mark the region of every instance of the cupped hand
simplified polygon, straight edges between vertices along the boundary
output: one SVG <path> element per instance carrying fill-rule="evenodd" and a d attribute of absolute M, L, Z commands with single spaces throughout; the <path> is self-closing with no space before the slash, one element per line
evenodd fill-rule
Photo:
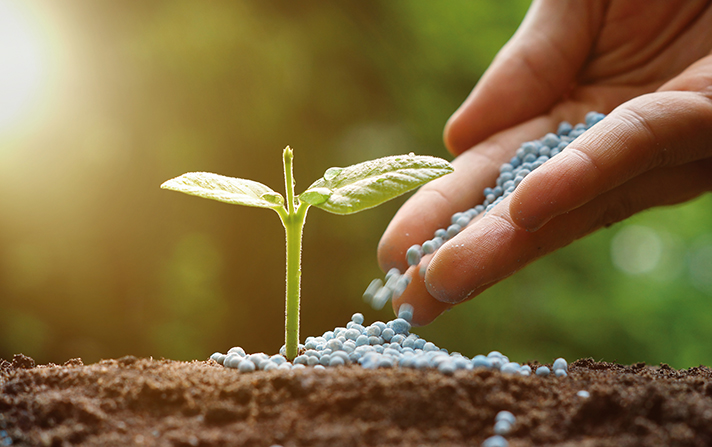
<path fill-rule="evenodd" d="M 609 115 L 569 145 L 563 152 L 528 175 L 515 191 L 487 214 L 474 219 L 464 230 L 407 272 L 413 280 L 407 290 L 393 302 L 394 311 L 404 302 L 414 305 L 413 324 L 426 325 L 448 308 L 471 298 L 540 257 L 596 230 L 648 208 L 686 201 L 712 189 L 712 7 L 707 2 L 687 1 L 652 2 L 639 0 L 601 2 L 545 0 L 534 3 L 516 34 L 501 51 L 468 98 L 447 123 L 445 131 L 445 144 L 458 157 L 454 160 L 455 172 L 424 186 L 398 211 L 381 240 L 378 251 L 380 267 L 406 269 L 405 252 L 409 246 L 431 239 L 436 229 L 448 226 L 451 214 L 466 210 L 483 201 L 482 189 L 495 183 L 499 166 L 510 159 L 520 144 L 555 130 L 560 121 L 580 122 L 590 109 Z"/>

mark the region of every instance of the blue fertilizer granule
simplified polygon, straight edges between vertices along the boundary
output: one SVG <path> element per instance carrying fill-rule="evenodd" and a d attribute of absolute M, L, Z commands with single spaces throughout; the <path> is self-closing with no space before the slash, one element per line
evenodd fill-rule
<path fill-rule="evenodd" d="M 437 370 L 447 375 L 453 374 L 459 370 L 470 370 L 481 368 L 500 371 L 507 374 L 525 376 L 531 375 L 531 366 L 510 362 L 508 357 L 497 351 L 469 358 L 457 352 L 450 353 L 443 349 L 411 332 L 409 320 L 412 314 L 412 306 L 405 305 L 399 312 L 400 317 L 385 323 L 380 321 L 364 326 L 363 314 L 356 313 L 345 327 L 338 327 L 319 336 L 308 336 L 304 344 L 299 345 L 299 354 L 291 363 L 286 359 L 284 345 L 280 350 L 280 354 L 270 356 L 264 353 L 248 354 L 240 347 L 231 348 L 226 355 L 217 351 L 210 358 L 224 366 L 245 373 L 260 370 L 336 367 L 353 364 L 369 369 L 404 367 L 404 368 Z"/>

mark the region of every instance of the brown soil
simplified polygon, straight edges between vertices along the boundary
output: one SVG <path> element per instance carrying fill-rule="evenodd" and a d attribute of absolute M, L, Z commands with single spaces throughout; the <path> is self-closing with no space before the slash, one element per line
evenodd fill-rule
<path fill-rule="evenodd" d="M 17 354 L 12 362 L 0 362 L 0 429 L 7 433 L 0 444 L 60 446 L 68 445 L 223 446 L 229 445 L 272 446 L 477 446 L 492 433 L 495 413 L 509 409 L 518 419 L 508 439 L 511 447 L 538 445 L 561 446 L 712 446 L 712 369 L 703 366 L 679 371 L 664 365 L 652 367 L 641 364 L 625 366 L 583 359 L 571 364 L 568 378 L 523 377 L 482 370 L 460 371 L 449 377 L 438 372 L 405 369 L 367 370 L 355 366 L 318 370 L 272 371 L 243 374 L 209 361 L 184 362 L 126 357 L 85 366 L 78 358 L 63 365 L 35 366 L 32 359 Z M 576 396 L 579 390 L 590 391 L 589 399 Z"/>

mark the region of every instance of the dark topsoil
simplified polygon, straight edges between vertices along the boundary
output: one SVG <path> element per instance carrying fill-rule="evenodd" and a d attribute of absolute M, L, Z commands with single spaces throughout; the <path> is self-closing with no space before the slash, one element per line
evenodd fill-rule
<path fill-rule="evenodd" d="M 483 370 L 458 372 L 450 377 L 434 371 L 402 369 L 368 370 L 355 366 L 328 369 L 240 373 L 209 361 L 184 362 L 126 357 L 85 366 L 78 358 L 63 365 L 35 366 L 32 359 L 18 354 L 11 362 L 0 362 L 0 436 L 0 444 L 61 446 L 70 445 L 223 446 L 227 445 L 272 446 L 477 446 L 492 433 L 495 413 L 509 409 L 518 419 L 508 438 L 511 447 L 536 445 L 573 446 L 712 446 L 712 370 L 706 366 L 677 371 L 665 365 L 654 367 L 641 364 L 625 366 L 584 359 L 571 364 L 568 378 L 521 377 Z M 579 390 L 590 391 L 589 399 L 576 396 Z"/>

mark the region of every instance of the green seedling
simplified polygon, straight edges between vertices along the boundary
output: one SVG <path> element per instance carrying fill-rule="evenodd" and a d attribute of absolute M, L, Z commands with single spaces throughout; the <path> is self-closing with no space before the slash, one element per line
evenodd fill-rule
<path fill-rule="evenodd" d="M 437 178 L 453 171 L 451 164 L 441 158 L 413 155 L 391 156 L 365 162 L 343 168 L 328 168 L 324 175 L 298 196 L 294 196 L 293 151 L 287 146 L 283 152 L 286 198 L 265 185 L 251 180 L 227 177 L 211 173 L 199 172 L 187 173 L 163 183 L 162 188 L 232 204 L 273 209 L 279 216 L 285 229 L 286 245 L 286 307 L 285 340 L 287 359 L 292 360 L 297 356 L 299 336 L 299 322 L 302 236 L 306 215 L 310 205 L 335 214 L 349 214 L 372 208 Z"/>

